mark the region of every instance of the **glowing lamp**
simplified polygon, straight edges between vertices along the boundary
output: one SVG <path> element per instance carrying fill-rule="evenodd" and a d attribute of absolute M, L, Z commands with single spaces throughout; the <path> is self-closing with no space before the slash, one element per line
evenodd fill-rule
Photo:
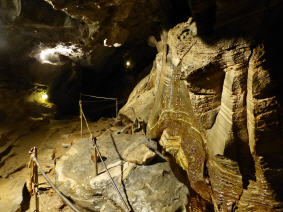
<path fill-rule="evenodd" d="M 132 69 L 133 67 L 133 62 L 129 59 L 125 61 L 124 65 L 126 69 Z"/>
<path fill-rule="evenodd" d="M 44 101 L 48 99 L 48 95 L 46 94 L 42 94 L 41 98 L 43 99 L 41 100 L 45 100 Z"/>
<path fill-rule="evenodd" d="M 129 67 L 131 66 L 131 62 L 129 61 L 130 60 L 126 61 L 126 66 Z"/>

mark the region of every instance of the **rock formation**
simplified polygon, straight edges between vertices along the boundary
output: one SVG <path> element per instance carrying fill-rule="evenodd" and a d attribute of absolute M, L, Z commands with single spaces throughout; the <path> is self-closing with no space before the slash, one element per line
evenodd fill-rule
<path fill-rule="evenodd" d="M 0 121 L 19 120 L 23 117 L 35 119 L 45 117 L 51 113 L 48 109 L 40 107 L 34 101 L 27 103 L 29 98 L 44 88 L 61 114 L 77 114 L 78 108 L 79 92 L 93 92 L 97 95 L 118 97 L 121 106 L 130 91 L 136 84 L 126 104 L 119 112 L 120 121 L 130 123 L 145 131 L 147 136 L 158 141 L 166 156 L 172 160 L 171 167 L 180 166 L 186 174 L 181 173 L 183 181 L 186 177 L 190 191 L 190 210 L 195 211 L 200 210 L 205 211 L 212 206 L 216 212 L 228 211 L 251 212 L 258 211 L 283 211 L 283 150 L 282 127 L 283 81 L 281 75 L 282 64 L 281 60 L 282 40 L 283 3 L 279 0 L 151 0 L 107 0 L 47 0 L 43 1 L 25 0 L 0 0 Z M 154 164 L 151 171 L 144 165 L 160 155 L 146 144 L 137 139 L 136 143 L 124 145 L 125 150 L 120 157 L 127 162 L 125 171 L 135 163 L 136 168 L 127 181 L 129 192 L 129 200 L 136 211 L 140 211 L 142 200 L 147 203 L 153 189 L 152 201 L 146 207 L 156 211 L 163 207 L 165 211 L 185 210 L 187 191 L 182 184 L 175 191 L 173 184 L 177 182 L 169 169 L 169 163 Z M 62 157 L 57 167 L 58 182 L 62 191 L 69 195 L 85 208 L 97 210 L 89 201 L 97 201 L 99 210 L 103 211 L 107 208 L 118 210 L 115 204 L 120 204 L 113 196 L 112 190 L 105 191 L 106 202 L 100 201 L 101 193 L 96 194 L 88 187 L 75 183 L 64 168 L 65 165 L 79 169 L 78 164 L 73 164 L 71 153 L 81 146 L 73 146 L 67 158 Z M 153 179 L 160 180 L 164 183 L 169 175 L 173 197 L 157 196 L 156 192 L 164 192 Z M 105 182 L 99 178 L 91 180 L 93 188 L 103 190 Z M 147 181 L 154 184 L 150 189 L 138 184 L 135 179 Z M 141 178 L 141 174 L 148 171 L 151 178 Z M 93 166 L 89 157 L 84 161 L 86 166 Z M 139 189 L 144 189 L 146 196 L 134 191 Z M 89 146 L 85 146 L 85 156 L 90 154 Z M 181 203 L 174 201 L 174 197 L 182 199 Z M 114 107 L 105 103 L 101 108 Z M 79 176 L 83 180 L 89 183 L 90 179 Z M 164 206 L 167 200 L 172 207 Z M 85 175 L 89 174 L 85 169 L 81 168 Z M 115 135 L 120 138 L 128 134 Z M 88 195 L 84 200 L 83 191 Z M 147 45 L 155 45 L 155 50 Z M 157 54 L 151 67 L 156 50 Z M 108 154 L 107 161 L 112 157 Z M 6 145 L 2 149 L 6 152 Z"/>
<path fill-rule="evenodd" d="M 248 7 L 252 2 L 242 1 L 233 8 L 233 2 L 215 1 L 206 1 L 206 4 L 191 0 L 192 13 L 194 18 L 178 25 L 168 31 L 168 37 L 159 42 L 165 48 L 157 55 L 151 74 L 139 84 L 132 93 L 127 103 L 119 113 L 132 120 L 131 107 L 137 108 L 135 116 L 143 118 L 147 123 L 147 133 L 154 138 L 158 139 L 161 146 L 175 158 L 177 162 L 187 173 L 191 188 L 207 201 L 213 204 L 215 211 L 283 211 L 282 192 L 282 176 L 283 172 L 282 159 L 282 127 L 280 123 L 282 116 L 280 103 L 282 98 L 280 80 L 275 77 L 280 69 L 279 61 L 274 52 L 270 52 L 276 41 L 270 41 L 280 33 L 273 22 L 275 18 L 282 20 L 278 9 L 283 7 L 279 1 L 272 1 L 265 7 L 261 1 L 254 10 L 243 12 L 244 8 Z M 273 23 L 269 28 L 269 32 L 264 31 L 267 25 Z M 152 108 L 148 117 L 147 108 Z M 136 106 L 144 102 L 144 107 Z M 233 10 L 232 14 L 227 12 Z"/>
<path fill-rule="evenodd" d="M 104 158 L 110 173 L 118 187 L 128 207 L 135 211 L 162 211 L 166 212 L 177 211 L 186 211 L 189 193 L 187 187 L 176 179 L 173 174 L 167 161 L 158 159 L 154 163 L 149 163 L 157 155 L 152 150 L 147 147 L 150 141 L 145 135 L 136 135 L 120 134 L 112 135 L 107 132 L 98 137 L 97 145 L 100 147 L 101 153 Z M 113 186 L 101 161 L 98 164 L 98 169 L 99 175 L 94 178 L 94 165 L 91 159 L 92 149 L 92 145 L 89 139 L 84 139 L 77 141 L 63 157 L 57 162 L 56 169 L 56 183 L 59 189 L 67 196 L 73 199 L 80 207 L 93 211 L 125 211 L 126 208 Z M 132 155 L 129 155 L 127 147 L 131 149 Z"/>

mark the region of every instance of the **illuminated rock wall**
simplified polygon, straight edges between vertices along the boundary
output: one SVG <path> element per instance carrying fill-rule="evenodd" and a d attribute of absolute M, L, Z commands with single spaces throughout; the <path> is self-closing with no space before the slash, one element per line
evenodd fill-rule
<path fill-rule="evenodd" d="M 177 162 L 187 173 L 190 185 L 201 197 L 214 205 L 215 211 L 283 211 L 282 190 L 283 163 L 282 152 L 283 147 L 281 122 L 282 80 L 277 77 L 280 69 L 280 60 L 277 56 L 279 31 L 276 25 L 276 18 L 281 21 L 278 9 L 281 5 L 274 1 L 270 5 L 268 16 L 263 8 L 258 8 L 253 12 L 249 11 L 249 20 L 245 19 L 245 25 L 240 17 L 246 17 L 243 12 L 238 18 L 227 15 L 227 11 L 216 10 L 216 21 L 212 27 L 208 21 L 202 22 L 201 18 L 208 14 L 201 10 L 196 18 L 185 23 L 179 24 L 168 32 L 168 39 L 165 35 L 159 44 L 164 46 L 157 56 L 151 74 L 136 87 L 120 114 L 132 119 L 139 117 L 147 122 L 147 133 L 158 140 L 164 150 L 174 156 Z M 137 109 L 134 117 L 129 106 Z M 230 17 L 230 21 L 223 22 L 223 17 Z M 221 1 L 217 1 L 215 6 L 220 7 Z M 242 6 L 250 3 L 241 0 Z M 139 106 L 142 102 L 146 103 L 146 107 Z M 242 10 L 236 7 L 235 14 Z M 253 25 L 260 20 L 262 25 Z M 152 92 L 152 98 L 148 98 L 148 93 Z M 146 113 L 151 114 L 147 118 Z M 222 4 L 224 8 L 228 5 Z"/>

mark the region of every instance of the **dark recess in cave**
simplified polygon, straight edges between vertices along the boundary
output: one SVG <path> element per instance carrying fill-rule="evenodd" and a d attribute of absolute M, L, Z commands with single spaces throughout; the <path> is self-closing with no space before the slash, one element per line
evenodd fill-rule
<path fill-rule="evenodd" d="M 168 11 L 170 23 L 170 28 L 174 26 L 179 23 L 187 21 L 190 16 L 191 16 L 191 9 L 189 5 L 189 1 L 191 0 L 180 0 L 176 1 L 172 0 L 168 3 L 165 5 L 169 5 Z"/>
<path fill-rule="evenodd" d="M 111 48 L 111 50 L 102 50 L 106 52 L 104 58 L 98 63 L 88 65 L 79 63 L 74 65 L 69 60 L 61 69 L 61 73 L 59 73 L 49 87 L 48 92 L 50 97 L 50 101 L 56 105 L 56 118 L 60 119 L 68 116 L 77 115 L 79 110 L 78 106 L 79 92 L 99 96 L 119 98 L 119 108 L 125 104 L 130 93 L 137 83 L 150 72 L 152 64 L 156 54 L 156 49 L 148 46 L 147 41 L 148 36 L 143 38 L 145 39 L 133 42 L 126 42 L 121 48 Z M 78 28 L 80 32 L 80 27 L 84 28 L 83 24 L 75 21 L 59 10 L 54 10 L 49 4 L 44 1 L 40 1 L 36 2 L 38 10 L 34 11 L 34 2 L 30 0 L 22 0 L 22 12 L 20 17 L 16 21 L 20 23 L 28 23 L 35 24 L 36 27 L 47 26 L 53 26 L 63 27 L 68 21 L 74 26 L 81 24 Z M 188 0 L 172 1 L 164 0 L 159 3 L 167 17 L 160 17 L 161 22 L 158 27 L 153 27 L 150 35 L 154 35 L 159 39 L 160 32 L 164 29 L 168 29 L 174 26 L 178 23 L 186 21 L 191 14 Z M 101 116 L 110 117 L 115 116 L 115 106 L 114 102 L 108 101 L 102 101 L 90 102 L 94 99 L 85 98 L 86 102 L 83 104 L 85 111 L 90 119 L 95 120 Z M 126 68 L 125 64 L 128 60 L 132 63 L 130 68 Z M 81 39 L 81 44 L 84 45 L 86 41 Z M 55 42 L 50 39 L 50 43 Z M 29 63 L 32 64 L 31 60 Z"/>
<path fill-rule="evenodd" d="M 57 26 L 61 26 L 64 25 L 65 20 L 66 16 L 63 12 L 58 10 L 54 10 L 47 2 L 43 1 L 39 1 L 35 2 L 37 7 L 35 12 L 34 8 L 35 4 L 33 0 L 22 0 L 22 8 L 19 20 L 24 23 L 34 22 L 35 21 L 43 25 Z"/>
<path fill-rule="evenodd" d="M 81 77 L 81 93 L 113 98 L 118 98 L 119 102 L 119 108 L 125 104 L 130 93 L 138 82 L 150 72 L 152 66 L 152 62 L 155 58 L 156 50 L 144 44 L 140 44 L 138 45 L 128 46 L 119 48 L 106 58 L 103 64 L 102 64 L 96 69 L 92 67 L 80 67 Z M 95 119 L 101 116 L 111 117 L 115 116 L 115 102 L 88 98 L 83 98 L 87 101 L 84 105 L 84 109 L 90 118 Z M 128 60 L 133 65 L 127 69 L 126 64 Z"/>

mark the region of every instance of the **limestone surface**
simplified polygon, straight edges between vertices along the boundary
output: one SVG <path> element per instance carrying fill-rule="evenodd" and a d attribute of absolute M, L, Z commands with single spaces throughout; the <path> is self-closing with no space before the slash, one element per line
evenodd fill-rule
<path fill-rule="evenodd" d="M 269 26 L 272 30 L 261 35 L 263 29 L 261 25 L 256 24 L 262 18 L 266 21 L 264 26 L 268 26 L 269 21 L 282 18 L 277 11 L 283 5 L 277 1 L 272 1 L 270 7 L 274 12 L 265 17 L 258 3 L 254 13 L 249 13 L 249 18 L 245 24 L 240 24 L 243 20 L 242 15 L 235 18 L 234 14 L 248 14 L 240 10 L 251 3 L 247 1 L 243 1 L 238 5 L 233 14 L 227 12 L 231 6 L 232 2 L 216 1 L 215 6 L 211 0 L 206 6 L 197 1 L 192 1 L 193 18 L 170 29 L 162 41 L 165 48 L 160 48 L 150 75 L 146 78 L 153 86 L 152 90 L 154 99 L 147 98 L 147 90 L 138 85 L 120 113 L 127 115 L 131 107 L 139 102 L 148 100 L 147 105 L 152 105 L 148 118 L 147 131 L 148 135 L 158 140 L 163 149 L 174 157 L 178 163 L 187 173 L 191 188 L 205 200 L 214 205 L 214 211 L 283 211 L 282 186 L 283 167 L 282 158 L 282 100 L 282 81 L 278 74 L 281 69 L 281 60 L 271 48 L 279 50 L 276 46 L 281 42 L 273 39 L 280 33 L 275 25 Z M 145 116 L 143 110 L 138 110 L 136 116 Z M 209 23 L 208 18 L 213 14 L 213 22 Z M 224 22 L 225 18 L 231 22 Z"/>
<path fill-rule="evenodd" d="M 153 159 L 155 156 L 154 150 L 150 150 L 148 146 L 148 137 L 141 135 L 134 135 L 120 134 L 114 135 L 107 133 L 97 138 L 97 145 L 100 147 L 103 158 L 127 206 L 134 211 L 153 211 L 157 212 L 162 211 L 166 212 L 181 211 L 186 211 L 189 192 L 187 187 L 176 179 L 170 167 L 168 162 L 160 158 Z M 68 151 L 56 164 L 56 184 L 61 191 L 75 202 L 79 207 L 93 211 L 125 211 L 126 207 L 114 188 L 108 175 L 101 161 L 98 164 L 98 176 L 94 176 L 94 165 L 92 159 L 92 143 L 87 139 L 76 141 Z M 154 160 L 149 163 L 149 159 Z"/>

